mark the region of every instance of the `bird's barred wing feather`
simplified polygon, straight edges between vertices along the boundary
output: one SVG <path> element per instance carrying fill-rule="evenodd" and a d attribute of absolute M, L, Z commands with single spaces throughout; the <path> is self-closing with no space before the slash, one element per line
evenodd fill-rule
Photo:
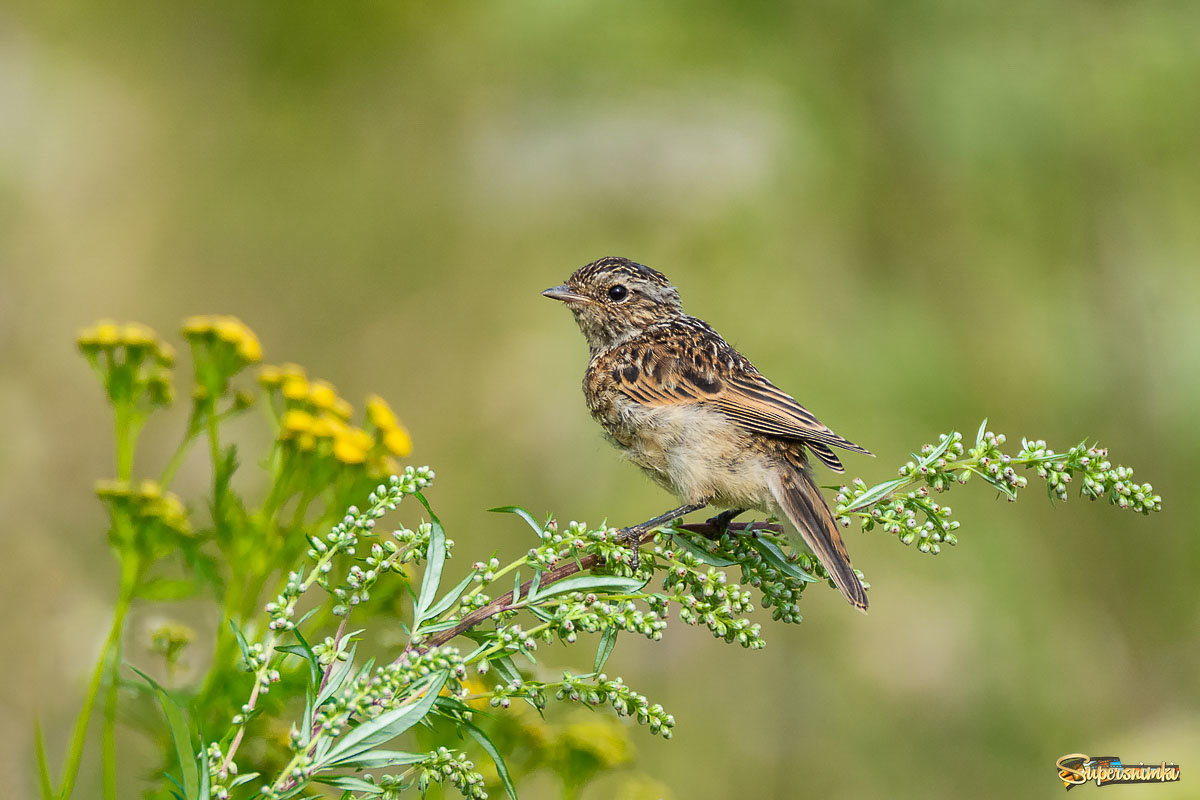
<path fill-rule="evenodd" d="M 671 347 L 658 343 L 644 347 L 631 346 L 611 371 L 617 389 L 632 400 L 649 405 L 665 405 L 699 403 L 717 408 L 731 420 L 746 430 L 775 437 L 802 441 L 815 456 L 835 471 L 845 471 L 831 446 L 869 455 L 869 451 L 836 434 L 793 398 L 775 386 L 704 323 L 694 319 L 707 335 L 699 337 L 671 336 Z"/>

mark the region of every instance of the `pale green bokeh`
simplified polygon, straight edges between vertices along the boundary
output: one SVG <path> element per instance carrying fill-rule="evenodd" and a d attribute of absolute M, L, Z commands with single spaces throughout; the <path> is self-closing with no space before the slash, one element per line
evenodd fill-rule
<path fill-rule="evenodd" d="M 661 644 L 622 642 L 609 666 L 678 717 L 671 743 L 633 731 L 640 767 L 686 798 L 1057 796 L 1053 760 L 1074 751 L 1183 764 L 1200 749 L 1195 441 L 1200 437 L 1200 102 L 1200 4 L 1157 2 L 635 2 L 375 3 L 48 4 L 16 1 L 0 10 L 0 408 L 7 424 L 0 456 L 6 642 L 0 762 L 12 776 L 32 776 L 29 720 L 37 707 L 58 755 L 112 600 L 115 576 L 90 484 L 112 471 L 107 408 L 71 341 L 74 330 L 100 316 L 139 320 L 170 334 L 186 313 L 236 313 L 260 334 L 269 361 L 299 361 L 356 401 L 372 390 L 388 398 L 414 435 L 414 463 L 432 463 L 440 478 L 430 495 L 464 559 L 529 547 L 522 524 L 484 511 L 508 502 L 589 521 L 638 522 L 673 502 L 604 446 L 578 391 L 587 351 L 568 314 L 537 294 L 599 255 L 625 255 L 663 269 L 680 287 L 686 308 L 710 322 L 832 427 L 880 456 L 846 458 L 850 473 L 881 481 L 917 447 L 951 425 L 972 433 L 983 415 L 1012 439 L 1034 434 L 1061 449 L 1091 435 L 1163 494 L 1165 510 L 1148 520 L 1076 500 L 1053 509 L 1036 488 L 1013 507 L 973 484 L 949 496 L 962 523 L 961 546 L 930 559 L 881 534 L 847 536 L 852 555 L 874 586 L 867 618 L 820 586 L 807 593 L 804 625 L 767 627 L 768 649 L 744 653 L 677 624 Z M 158 466 L 174 441 L 174 428 L 151 427 L 139 456 Z M 133 738 L 122 741 L 129 792 L 149 751 Z M 1158 798 L 1186 796 L 1185 784 L 1130 791 Z M 592 658 L 583 651 L 546 657 L 583 668 Z M 182 473 L 184 490 L 204 478 L 199 459 Z M 264 434 L 245 423 L 248 454 Z M 130 636 L 154 621 L 145 610 Z"/>

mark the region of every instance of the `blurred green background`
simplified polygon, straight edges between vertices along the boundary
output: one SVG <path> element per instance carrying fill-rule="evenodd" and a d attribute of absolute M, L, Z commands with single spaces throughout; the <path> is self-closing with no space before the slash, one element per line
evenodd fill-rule
<path fill-rule="evenodd" d="M 0 484 L 4 658 L 0 742 L 8 797 L 32 786 L 31 716 L 41 713 L 56 765 L 108 616 L 116 579 L 91 483 L 112 472 L 108 409 L 71 340 L 76 328 L 102 316 L 139 320 L 170 334 L 186 313 L 236 313 L 260 334 L 268 361 L 299 361 L 352 398 L 380 391 L 414 432 L 414 462 L 434 464 L 440 477 L 430 496 L 464 557 L 518 554 L 531 543 L 519 521 L 484 511 L 507 502 L 589 521 L 638 522 L 674 503 L 604 445 L 579 396 L 587 350 L 568 313 L 537 294 L 595 257 L 623 254 L 666 271 L 691 311 L 715 326 L 832 427 L 879 455 L 847 458 L 850 474 L 883 481 L 917 446 L 953 426 L 972 434 L 984 415 L 1013 441 L 1032 434 L 1061 449 L 1091 435 L 1162 493 L 1166 510 L 1148 520 L 1076 500 L 1054 509 L 1036 489 L 1012 506 L 975 484 L 952 493 L 963 544 L 933 559 L 880 534 L 849 533 L 851 554 L 873 583 L 871 615 L 854 614 L 833 590 L 808 591 L 803 626 L 768 626 L 768 649 L 748 654 L 676 623 L 662 644 L 623 642 L 609 666 L 678 717 L 671 743 L 634 731 L 640 767 L 685 798 L 1061 796 L 1052 764 L 1068 751 L 1182 764 L 1182 784 L 1119 790 L 1132 797 L 1200 796 L 1187 776 L 1200 759 L 1195 441 L 1200 437 L 1200 101 L 1200 4 L 1179 2 L 765 2 L 247 3 L 97 5 L 10 0 L 0 10 Z M 150 428 L 139 457 L 157 466 L 177 437 L 179 419 Z M 589 665 L 591 655 L 567 650 L 549 663 Z M 131 781 L 146 750 L 127 736 Z"/>

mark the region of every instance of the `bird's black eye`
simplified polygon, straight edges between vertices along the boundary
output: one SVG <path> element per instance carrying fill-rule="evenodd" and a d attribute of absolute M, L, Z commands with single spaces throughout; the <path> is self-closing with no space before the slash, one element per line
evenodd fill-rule
<path fill-rule="evenodd" d="M 628 294 L 627 288 L 624 285 L 618 284 L 609 288 L 607 294 L 610 299 L 615 302 L 620 302 L 627 298 Z"/>

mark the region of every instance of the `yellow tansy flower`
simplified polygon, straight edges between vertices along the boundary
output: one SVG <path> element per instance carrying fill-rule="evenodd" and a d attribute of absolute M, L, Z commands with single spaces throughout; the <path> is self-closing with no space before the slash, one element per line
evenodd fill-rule
<path fill-rule="evenodd" d="M 235 346 L 239 356 L 247 362 L 258 362 L 262 356 L 261 345 L 253 331 L 238 318 L 231 316 L 224 316 L 216 319 L 213 327 L 218 337 L 223 341 Z"/>
<path fill-rule="evenodd" d="M 370 436 L 358 429 L 350 429 L 343 434 L 336 437 L 333 444 L 333 454 L 336 459 L 347 464 L 360 464 L 366 461 L 367 453 L 370 443 Z M 361 438 L 355 433 L 366 435 L 367 443 L 365 448 Z"/>
<path fill-rule="evenodd" d="M 280 367 L 269 365 L 264 365 L 259 369 L 258 378 L 259 384 L 268 389 L 280 385 L 283 380 L 283 374 Z"/>
<path fill-rule="evenodd" d="M 286 399 L 297 401 L 307 398 L 309 391 L 308 380 L 302 375 L 288 375 L 284 380 L 281 386 L 281 392 Z"/>
<path fill-rule="evenodd" d="M 384 431 L 383 440 L 384 445 L 388 451 L 398 457 L 406 457 L 411 453 L 412 447 L 412 442 L 409 433 L 403 427 L 397 426 L 389 430 Z"/>
<path fill-rule="evenodd" d="M 353 413 L 353 409 L 350 403 L 343 398 L 337 397 L 330 411 L 334 414 L 344 420 L 349 420 Z"/>
<path fill-rule="evenodd" d="M 120 337 L 126 346 L 137 347 L 153 347 L 157 341 L 157 335 L 153 330 L 139 323 L 127 323 L 121 328 Z"/>
<path fill-rule="evenodd" d="M 318 409 L 326 410 L 330 410 L 336 405 L 336 401 L 339 399 L 336 391 L 332 384 L 323 380 L 313 380 L 309 385 L 308 398 L 309 402 Z"/>
<path fill-rule="evenodd" d="M 387 401 L 377 394 L 372 394 L 367 397 L 365 402 L 367 417 L 371 423 L 382 430 L 388 430 L 398 427 L 399 423 L 397 418 Z"/>
<path fill-rule="evenodd" d="M 242 359 L 249 363 L 255 363 L 261 360 L 263 354 L 261 344 L 255 334 L 247 328 L 245 333 L 249 334 L 239 342 L 237 346 L 237 350 Z"/>
<path fill-rule="evenodd" d="M 213 328 L 213 318 L 207 315 L 197 315 L 186 318 L 183 323 L 182 331 L 184 335 L 190 337 L 206 335 L 212 332 Z"/>
<path fill-rule="evenodd" d="M 315 421 L 312 415 L 304 411 L 297 409 L 291 409 L 286 412 L 282 424 L 282 437 L 287 438 L 297 434 L 311 433 Z"/>
<path fill-rule="evenodd" d="M 346 426 L 340 419 L 327 414 L 322 414 L 314 418 L 310 431 L 315 436 L 319 438 L 332 438 L 342 433 Z"/>
<path fill-rule="evenodd" d="M 162 488 L 155 480 L 146 479 L 139 482 L 136 492 L 140 497 L 148 499 L 156 499 L 162 497 Z"/>
<path fill-rule="evenodd" d="M 175 363 L 176 353 L 175 348 L 170 344 L 164 341 L 160 341 L 157 346 L 156 353 L 156 357 L 160 364 L 164 366 L 171 366 Z"/>
<path fill-rule="evenodd" d="M 109 348 L 116 346 L 120 341 L 120 331 L 116 323 L 108 320 L 98 322 L 94 329 L 94 340 L 100 347 Z"/>

